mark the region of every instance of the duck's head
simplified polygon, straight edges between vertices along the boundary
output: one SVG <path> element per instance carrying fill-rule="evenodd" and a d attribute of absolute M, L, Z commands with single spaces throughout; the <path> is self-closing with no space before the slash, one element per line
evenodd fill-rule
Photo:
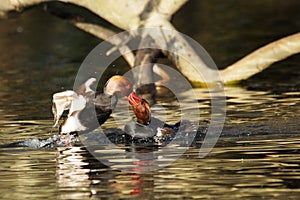
<path fill-rule="evenodd" d="M 104 90 L 105 93 L 109 95 L 113 95 L 117 93 L 119 93 L 124 96 L 128 96 L 133 90 L 132 88 L 132 84 L 130 80 L 123 76 L 117 75 L 113 76 L 106 82 L 106 84 Z"/>
<path fill-rule="evenodd" d="M 151 115 L 150 106 L 148 102 L 137 95 L 133 90 L 132 83 L 127 77 L 117 75 L 112 77 L 107 81 L 105 88 L 105 93 L 109 95 L 114 95 L 115 93 L 119 93 L 127 98 L 129 102 L 132 106 L 134 112 L 137 118 L 137 122 L 144 125 L 148 125 L 149 124 L 151 119 Z"/>
<path fill-rule="evenodd" d="M 137 122 L 144 125 L 148 125 L 150 123 L 151 119 L 151 115 L 150 106 L 148 102 L 144 99 L 143 99 L 136 94 L 135 92 L 131 92 L 127 98 L 130 104 L 132 105 L 133 111 L 135 114 L 137 118 Z"/>

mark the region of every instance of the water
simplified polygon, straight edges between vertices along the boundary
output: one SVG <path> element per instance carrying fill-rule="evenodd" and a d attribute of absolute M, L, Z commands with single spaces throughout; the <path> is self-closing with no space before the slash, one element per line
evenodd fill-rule
<path fill-rule="evenodd" d="M 199 159 L 198 154 L 203 139 L 201 135 L 181 157 L 169 165 L 156 171 L 144 171 L 152 165 L 144 160 L 138 161 L 129 157 L 121 158 L 115 155 L 116 149 L 112 148 L 105 151 L 106 157 L 117 164 L 109 168 L 96 159 L 84 146 L 70 147 L 61 147 L 56 149 L 40 150 L 21 148 L 0 148 L 0 198 L 5 199 L 99 199 L 190 199 L 194 198 L 211 199 L 298 199 L 300 194 L 299 158 L 300 74 L 299 67 L 300 57 L 296 55 L 284 61 L 279 62 L 263 72 L 236 86 L 226 87 L 227 103 L 226 122 L 219 141 L 211 153 L 203 159 Z M 52 94 L 59 91 L 72 88 L 77 70 L 86 54 L 100 41 L 45 13 L 36 7 L 21 14 L 13 14 L 8 19 L 0 20 L 0 59 L 1 63 L 0 86 L 0 144 L 5 144 L 35 137 L 46 138 L 56 133 L 57 129 L 52 128 L 51 101 Z M 199 41 L 211 55 L 220 68 L 228 65 L 262 45 L 289 34 L 299 31 L 300 26 L 298 9 L 300 5 L 298 1 L 250 1 L 224 1 L 197 1 L 187 4 L 173 19 L 175 25 L 179 30 Z M 155 116 L 174 123 L 179 118 L 177 102 L 171 97 L 161 96 L 153 109 Z M 210 112 L 210 96 L 204 88 L 195 88 L 200 110 L 200 127 L 204 129 L 209 124 Z M 177 154 L 180 147 L 175 145 L 169 155 L 157 159 L 161 163 L 165 163 Z M 124 115 L 125 111 L 120 110 L 113 115 L 119 119 L 118 125 L 128 119 Z M 117 125 L 112 118 L 102 127 L 108 130 Z M 120 73 L 125 69 L 115 66 L 110 73 Z M 120 165 L 132 170 L 129 172 L 115 170 Z M 123 149 L 136 149 L 131 146 L 119 145 Z M 144 153 L 150 151 L 149 147 L 144 149 Z M 164 147 L 159 145 L 155 152 Z M 187 95 L 186 102 L 191 101 Z"/>

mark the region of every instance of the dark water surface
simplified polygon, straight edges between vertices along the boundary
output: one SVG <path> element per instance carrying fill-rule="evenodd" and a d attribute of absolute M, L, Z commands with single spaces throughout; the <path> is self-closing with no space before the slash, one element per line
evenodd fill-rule
<path fill-rule="evenodd" d="M 146 167 L 151 168 L 151 163 L 131 157 L 120 157 L 116 155 L 117 149 L 102 150 L 108 155 L 104 159 L 118 163 L 110 168 L 98 161 L 84 146 L 72 147 L 61 147 L 54 150 L 36 150 L 24 148 L 0 148 L 0 199 L 139 199 L 260 199 L 300 199 L 300 193 L 300 102 L 300 56 L 296 55 L 274 65 L 263 72 L 236 86 L 226 87 L 227 103 L 226 123 L 219 141 L 211 153 L 201 160 L 198 156 L 202 138 L 197 139 L 182 156 L 168 166 L 152 172 L 145 171 Z M 0 145 L 35 137 L 46 138 L 56 133 L 57 129 L 52 127 L 51 102 L 52 94 L 59 91 L 72 88 L 77 71 L 85 56 L 101 41 L 84 33 L 46 13 L 40 8 L 34 8 L 19 14 L 12 14 L 8 19 L 0 19 Z M 209 53 L 220 68 L 227 66 L 259 47 L 272 41 L 300 30 L 300 2 L 295 0 L 274 0 L 236 1 L 203 0 L 189 2 L 174 17 L 173 21 L 178 30 L 197 40 Z M 174 98 L 158 97 L 158 104 L 153 107 L 154 116 L 171 122 L 177 121 L 179 116 L 178 107 Z M 195 87 L 200 109 L 199 125 L 205 129 L 210 119 L 210 97 L 205 89 Z M 174 151 L 167 155 L 158 157 L 159 163 L 166 163 L 183 147 L 174 145 Z M 112 65 L 110 75 L 121 73 L 126 69 Z M 122 110 L 117 110 L 114 117 L 125 117 L 117 123 L 125 123 L 127 119 Z M 107 129 L 116 128 L 113 117 L 102 128 Z M 123 172 L 115 169 L 119 167 L 126 167 L 132 172 Z M 163 147 L 158 145 L 155 151 L 159 152 Z M 145 154 L 145 150 L 137 153 Z M 186 96 L 187 104 L 190 97 Z"/>

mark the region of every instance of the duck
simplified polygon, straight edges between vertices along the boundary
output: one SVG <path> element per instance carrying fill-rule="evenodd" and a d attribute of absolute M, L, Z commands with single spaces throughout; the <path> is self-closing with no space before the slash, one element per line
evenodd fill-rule
<path fill-rule="evenodd" d="M 59 134 L 82 133 L 89 132 L 97 128 L 105 122 L 109 117 L 116 105 L 118 100 L 117 95 L 118 94 L 127 98 L 129 103 L 132 107 L 133 111 L 137 118 L 137 123 L 145 125 L 149 124 L 151 116 L 150 107 L 148 102 L 137 95 L 133 90 L 133 86 L 130 80 L 124 76 L 114 75 L 106 82 L 102 92 L 95 91 L 91 88 L 96 82 L 96 78 L 90 78 L 75 91 L 69 90 L 53 94 L 52 105 L 52 111 L 54 118 L 54 128 L 58 125 L 60 119 L 65 111 L 68 112 L 67 116 L 59 126 Z"/>
<path fill-rule="evenodd" d="M 168 124 L 155 117 L 151 116 L 151 110 L 150 105 L 147 100 L 142 98 L 133 90 L 133 86 L 129 79 L 122 76 L 114 76 L 107 81 L 105 91 L 107 94 L 112 95 L 115 93 L 119 93 L 123 96 L 127 98 L 128 101 L 132 108 L 132 110 L 135 115 L 136 119 L 130 121 L 126 123 L 124 129 L 125 135 L 129 139 L 138 139 L 136 140 L 144 139 L 148 140 L 148 139 L 156 137 L 163 137 L 167 135 L 171 135 L 175 134 L 178 130 L 181 123 L 179 122 L 173 125 Z"/>
<path fill-rule="evenodd" d="M 131 120 L 125 124 L 124 129 L 125 135 L 129 139 L 139 139 L 137 140 L 144 139 L 148 139 L 156 137 L 164 137 L 168 135 L 174 135 L 179 129 L 181 123 L 179 122 L 173 125 L 168 124 L 164 122 L 159 119 L 152 116 L 151 111 L 150 105 L 147 100 L 140 97 L 133 89 L 133 85 L 130 80 L 123 76 L 114 76 L 109 79 L 106 85 L 105 92 L 110 95 L 114 95 L 115 93 L 119 93 L 127 99 L 132 108 L 133 113 L 134 113 L 136 118 L 135 120 Z"/>
<path fill-rule="evenodd" d="M 115 93 L 119 93 L 123 96 L 126 97 L 129 103 L 132 107 L 133 113 L 135 114 L 137 122 L 138 123 L 142 125 L 147 125 L 150 123 L 151 119 L 151 115 L 150 106 L 147 100 L 144 99 L 137 95 L 133 90 L 133 85 L 129 79 L 123 76 L 117 75 L 115 75 L 108 80 L 105 87 L 105 93 L 109 95 L 114 95 Z"/>
<path fill-rule="evenodd" d="M 124 129 L 125 135 L 130 138 L 152 138 L 156 136 L 161 137 L 170 134 L 176 133 L 180 124 L 170 125 L 152 116 L 151 115 L 151 110 L 149 102 L 142 98 L 134 91 L 132 82 L 124 76 L 119 75 L 115 75 L 109 78 L 104 87 L 102 92 L 97 92 L 91 88 L 96 82 L 96 78 L 91 78 L 81 85 L 76 91 L 68 90 L 62 92 L 54 93 L 53 98 L 52 110 L 54 117 L 54 128 L 58 125 L 60 119 L 65 111 L 68 111 L 67 118 L 63 121 L 59 127 L 59 134 L 74 134 L 89 132 L 101 126 L 109 117 L 116 106 L 118 99 L 117 95 L 119 94 L 126 98 L 135 116 L 135 119 L 130 121 L 125 124 Z"/>
<path fill-rule="evenodd" d="M 57 126 L 62 115 L 66 111 L 68 111 L 67 117 L 62 122 L 59 127 L 59 134 L 68 134 L 73 133 L 77 134 L 91 131 L 95 129 L 104 123 L 109 117 L 117 103 L 117 99 L 115 95 L 108 95 L 103 92 L 97 92 L 90 87 L 95 84 L 97 78 L 90 78 L 75 91 L 69 90 L 64 91 L 53 94 L 52 107 L 52 111 L 54 118 L 54 123 L 53 127 Z"/>

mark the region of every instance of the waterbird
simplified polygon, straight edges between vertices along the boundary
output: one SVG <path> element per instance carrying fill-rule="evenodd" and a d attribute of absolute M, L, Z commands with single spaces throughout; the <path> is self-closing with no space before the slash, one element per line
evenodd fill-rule
<path fill-rule="evenodd" d="M 96 78 L 90 78 L 75 91 L 69 90 L 53 94 L 53 101 L 52 110 L 54 117 L 54 128 L 58 125 L 60 119 L 64 111 L 68 111 L 67 116 L 61 124 L 59 128 L 59 134 L 82 133 L 89 132 L 97 128 L 105 122 L 109 117 L 116 105 L 118 100 L 116 95 L 119 94 L 127 99 L 132 108 L 132 110 L 136 117 L 136 121 L 129 121 L 125 126 L 124 133 L 133 138 L 150 138 L 156 136 L 163 136 L 167 134 L 173 134 L 177 131 L 180 124 L 170 125 L 156 118 L 151 116 L 151 111 L 149 103 L 138 95 L 133 90 L 133 85 L 129 79 L 123 76 L 117 75 L 113 75 L 106 83 L 103 89 L 103 92 L 97 92 L 90 87 L 96 82 Z"/>
<path fill-rule="evenodd" d="M 61 124 L 59 128 L 59 134 L 79 133 L 92 131 L 104 123 L 109 117 L 117 103 L 117 95 L 118 93 L 127 98 L 137 118 L 137 122 L 144 125 L 149 124 L 151 117 L 150 107 L 147 101 L 138 96 L 133 90 L 132 83 L 127 77 L 116 75 L 110 78 L 106 83 L 103 92 L 97 92 L 90 87 L 96 82 L 96 78 L 90 78 L 75 91 L 69 90 L 53 94 L 52 112 L 54 116 L 54 128 L 58 125 L 59 121 L 64 111 L 68 111 L 67 117 Z"/>

